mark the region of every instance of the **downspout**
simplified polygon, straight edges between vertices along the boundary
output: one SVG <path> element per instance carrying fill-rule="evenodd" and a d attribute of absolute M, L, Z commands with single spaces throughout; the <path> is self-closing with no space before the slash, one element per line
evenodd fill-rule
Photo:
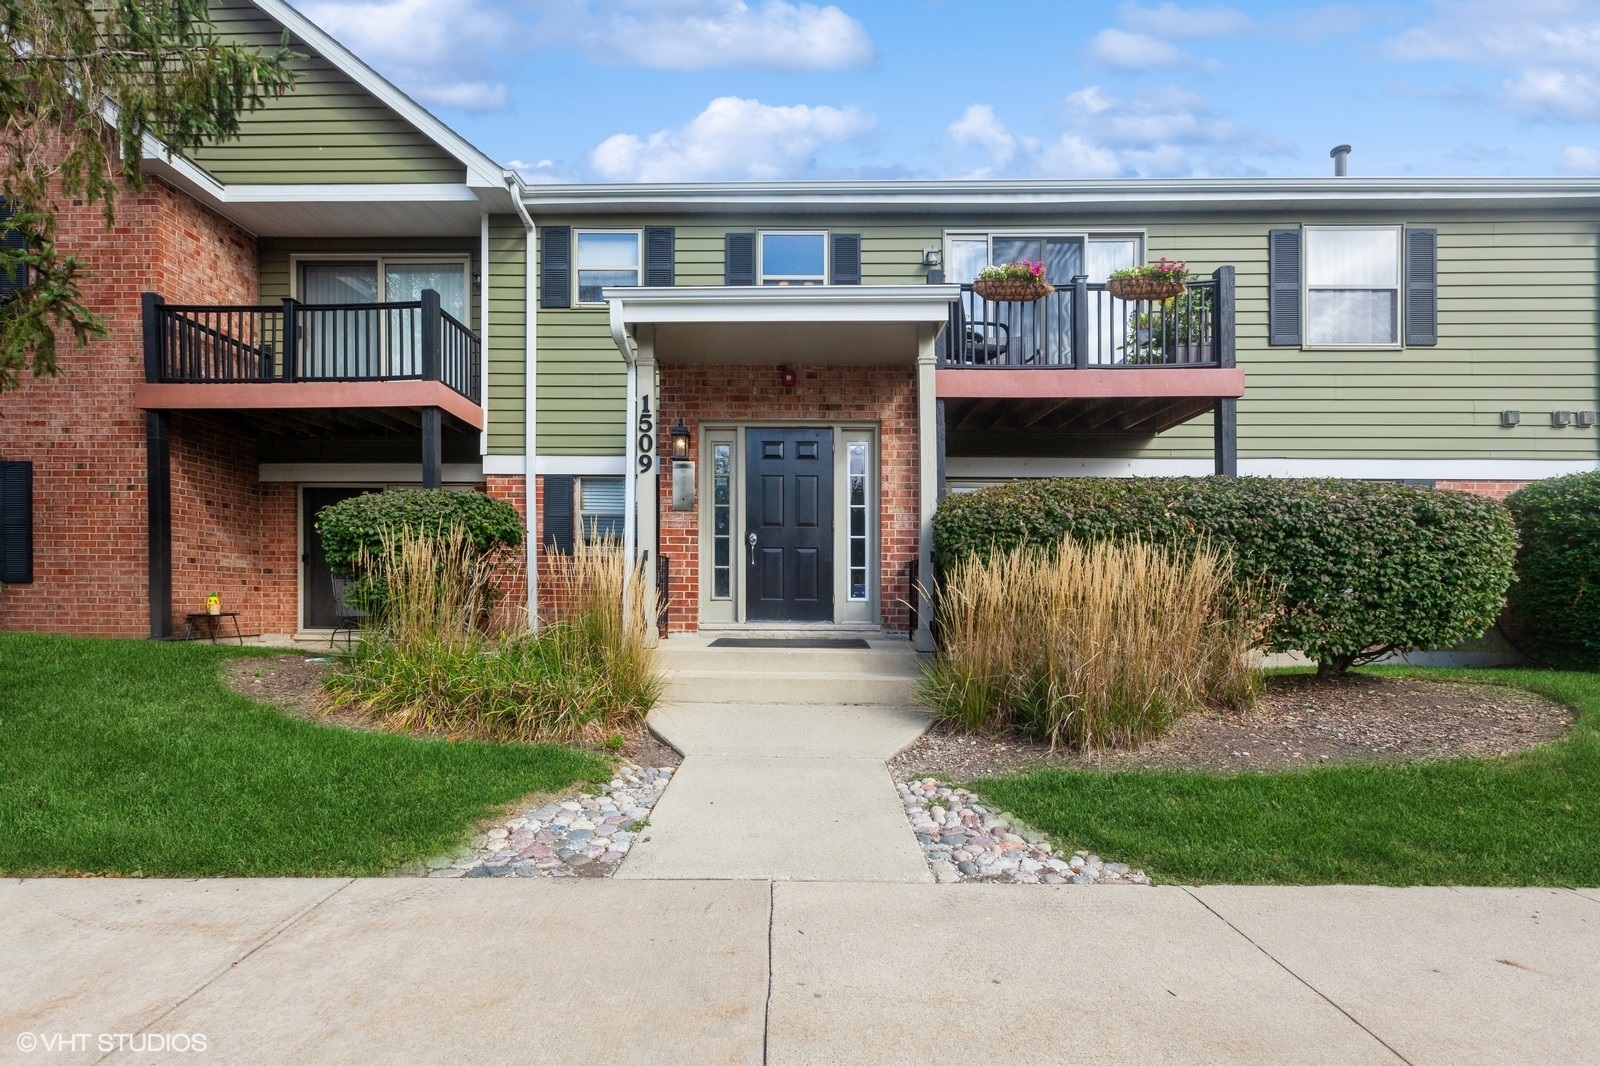
<path fill-rule="evenodd" d="M 524 434 L 524 493 L 527 535 L 525 546 L 525 567 L 527 575 L 527 607 L 530 629 L 538 629 L 538 580 L 537 563 L 540 546 L 539 516 L 536 511 L 536 402 L 537 368 L 536 291 L 534 283 L 536 228 L 521 195 L 523 185 L 519 176 L 512 170 L 505 170 L 504 175 L 514 205 L 525 227 L 525 262 L 524 271 L 526 352 L 524 398 L 525 415 Z"/>
<path fill-rule="evenodd" d="M 489 259 L 489 212 L 485 209 L 480 215 L 479 290 L 480 382 L 480 396 L 486 414 L 489 407 L 489 352 L 490 348 L 489 291 L 491 277 Z M 480 433 L 480 460 L 489 453 L 489 423 L 486 417 L 484 429 Z"/>

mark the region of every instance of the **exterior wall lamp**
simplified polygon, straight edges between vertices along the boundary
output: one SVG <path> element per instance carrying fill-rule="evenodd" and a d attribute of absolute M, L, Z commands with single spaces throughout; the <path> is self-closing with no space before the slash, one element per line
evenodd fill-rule
<path fill-rule="evenodd" d="M 690 460 L 690 432 L 680 418 L 670 432 L 670 454 L 672 462 L 672 484 L 671 507 L 672 511 L 691 511 L 695 508 L 696 496 L 695 464 Z"/>
<path fill-rule="evenodd" d="M 797 383 L 797 375 L 794 370 L 786 366 L 779 366 L 778 368 L 782 387 L 788 389 L 794 388 Z"/>

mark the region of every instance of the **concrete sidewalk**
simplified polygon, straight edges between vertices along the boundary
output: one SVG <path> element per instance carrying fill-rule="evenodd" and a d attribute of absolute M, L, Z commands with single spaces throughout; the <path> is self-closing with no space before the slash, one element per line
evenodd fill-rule
<path fill-rule="evenodd" d="M 1082 887 L 735 881 L 375 881 L 14 881 L 0 884 L 0 1062 L 410 1063 L 415 1062 L 1056 1062 L 1074 1060 L 1259 1063 L 1600 1062 L 1595 990 L 1600 987 L 1600 893 L 1547 890 L 1324 888 L 1107 889 Z M 139 1051 L 201 1037 L 206 1051 Z"/>

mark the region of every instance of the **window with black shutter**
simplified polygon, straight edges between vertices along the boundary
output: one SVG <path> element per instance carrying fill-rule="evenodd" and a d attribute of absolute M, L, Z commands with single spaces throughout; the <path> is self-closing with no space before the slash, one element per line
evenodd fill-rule
<path fill-rule="evenodd" d="M 13 227 L 11 221 L 14 214 L 14 208 L 7 202 L 0 202 L 0 247 L 5 253 L 5 265 L 0 267 L 0 305 L 4 304 L 29 284 L 28 267 L 17 260 L 17 256 L 27 253 L 28 244 L 22 231 Z"/>
<path fill-rule="evenodd" d="M 0 461 L 0 583 L 31 583 L 33 579 L 33 529 L 32 516 L 33 463 L 26 461 Z"/>
<path fill-rule="evenodd" d="M 546 226 L 539 229 L 540 247 L 540 306 L 544 308 L 566 308 L 571 306 L 572 295 L 571 248 L 571 228 L 563 226 Z"/>
<path fill-rule="evenodd" d="M 543 505 L 542 509 L 544 544 L 547 550 L 570 553 L 574 550 L 574 477 L 570 475 L 545 475 L 542 480 Z"/>

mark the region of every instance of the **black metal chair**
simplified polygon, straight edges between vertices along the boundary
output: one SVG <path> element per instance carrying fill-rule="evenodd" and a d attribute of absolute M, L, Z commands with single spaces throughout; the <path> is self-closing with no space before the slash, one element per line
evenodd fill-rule
<path fill-rule="evenodd" d="M 367 611 L 351 604 L 350 597 L 356 586 L 356 581 L 348 577 L 333 575 L 332 580 L 332 588 L 335 607 L 335 628 L 330 634 L 329 647 L 333 647 L 337 636 L 342 632 L 347 636 L 347 651 L 353 647 L 353 639 L 356 632 L 363 627 Z"/>
<path fill-rule="evenodd" d="M 964 301 L 955 301 L 955 328 L 951 334 L 954 350 L 947 362 L 955 364 L 986 365 L 1005 361 L 1010 348 L 1009 327 L 1004 323 L 968 319 Z"/>

